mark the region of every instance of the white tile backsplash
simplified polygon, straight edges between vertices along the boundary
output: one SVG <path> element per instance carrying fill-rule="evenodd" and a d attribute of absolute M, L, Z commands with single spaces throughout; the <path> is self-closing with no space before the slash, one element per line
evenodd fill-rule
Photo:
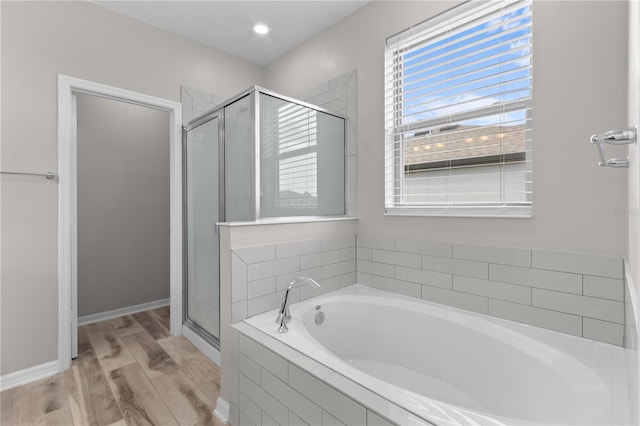
<path fill-rule="evenodd" d="M 249 263 L 247 266 L 248 280 L 252 281 L 268 277 L 272 277 L 283 274 L 299 270 L 301 262 L 299 257 L 294 257 L 284 258 L 271 261 L 256 263 Z M 304 269 L 308 267 L 303 267 Z"/>
<path fill-rule="evenodd" d="M 275 281 L 276 283 L 275 277 L 270 277 L 259 280 L 251 281 L 248 282 L 248 291 L 247 298 L 251 299 L 273 293 L 275 292 L 276 288 Z"/>
<path fill-rule="evenodd" d="M 357 239 L 357 278 L 359 283 L 407 295 L 415 294 L 414 287 L 408 284 L 419 284 L 423 299 L 579 336 L 622 345 L 619 335 L 620 327 L 608 324 L 625 324 L 622 259 L 608 256 L 522 248 L 488 246 L 475 244 L 426 241 L 404 237 L 393 238 L 358 234 Z M 415 255 L 421 255 L 421 267 L 410 266 Z"/>
<path fill-rule="evenodd" d="M 426 255 L 444 257 L 452 257 L 453 253 L 453 244 L 444 242 L 436 242 L 404 238 L 396 238 L 396 250 L 402 252 L 406 252 Z"/>
<path fill-rule="evenodd" d="M 357 247 L 366 247 L 384 250 L 395 250 L 395 243 L 394 238 L 390 237 L 369 236 L 365 235 L 357 235 L 356 237 Z"/>
<path fill-rule="evenodd" d="M 531 267 L 531 249 L 483 246 L 482 245 L 462 244 L 453 243 L 453 256 L 454 258 L 487 262 L 495 264 L 500 264 L 527 267 Z"/>
<path fill-rule="evenodd" d="M 498 282 L 455 275 L 453 278 L 453 290 L 466 293 L 474 294 L 500 300 L 504 300 L 527 305 L 531 305 L 531 288 L 529 287 Z"/>
<path fill-rule="evenodd" d="M 439 288 L 424 285 L 426 286 L 422 286 L 422 293 L 421 298 L 429 301 L 484 314 L 488 314 L 488 298 L 486 297 Z"/>
<path fill-rule="evenodd" d="M 408 267 L 417 268 L 421 268 L 421 256 L 417 254 L 397 252 L 398 251 L 390 251 L 386 250 L 372 249 L 372 261 Z"/>
<path fill-rule="evenodd" d="M 587 338 L 622 346 L 623 342 L 624 326 L 625 325 L 616 323 L 598 320 L 585 317 L 583 319 L 583 336 Z"/>
<path fill-rule="evenodd" d="M 247 282 L 248 279 L 247 266 L 240 258 L 239 256 L 232 252 L 231 261 L 231 269 L 232 279 L 238 282 Z M 247 298 L 247 286 L 246 285 L 242 286 L 232 286 L 232 303 L 248 299 Z"/>
<path fill-rule="evenodd" d="M 269 244 L 267 245 L 262 245 L 249 247 L 239 248 L 235 250 L 236 255 L 240 257 L 241 260 L 248 264 L 250 263 L 267 262 L 265 261 L 275 260 L 276 256 L 276 244 Z"/>
<path fill-rule="evenodd" d="M 420 298 L 421 294 L 421 286 L 420 284 L 403 281 L 390 278 L 373 275 L 371 282 L 372 287 L 401 294 L 412 297 Z"/>
<path fill-rule="evenodd" d="M 322 252 L 300 256 L 300 265 L 301 269 L 308 269 L 327 265 L 339 262 L 340 258 L 340 250 L 331 250 L 333 251 Z"/>
<path fill-rule="evenodd" d="M 309 285 L 297 286 L 291 290 L 289 297 L 292 303 L 319 294 L 353 284 L 356 280 L 356 259 L 355 234 L 294 241 L 279 242 L 275 244 L 265 244 L 253 247 L 239 247 L 231 250 L 232 307 L 231 318 L 233 323 L 253 315 L 277 308 L 281 305 L 285 290 L 293 279 L 300 276 L 307 276 L 319 282 L 323 288 L 319 290 L 312 289 Z M 247 263 L 244 259 L 248 259 L 254 262 Z"/>
<path fill-rule="evenodd" d="M 585 275 L 583 278 L 583 293 L 585 296 L 589 296 L 620 301 L 624 301 L 624 281 L 622 280 Z"/>
<path fill-rule="evenodd" d="M 308 240 L 278 243 L 276 245 L 276 258 L 283 258 L 303 255 L 321 252 L 322 239 L 312 239 Z"/>
<path fill-rule="evenodd" d="M 396 266 L 395 271 L 395 275 L 396 279 L 432 286 L 450 289 L 452 288 L 453 275 L 438 272 L 428 271 L 420 269 Z"/>
<path fill-rule="evenodd" d="M 582 294 L 582 275 L 569 273 L 511 266 L 490 264 L 489 267 L 489 279 L 502 282 L 551 290 L 577 294 Z"/>
<path fill-rule="evenodd" d="M 422 269 L 438 272 L 458 275 L 476 278 L 487 279 L 488 277 L 488 264 L 484 262 L 471 261 L 433 256 L 422 256 Z"/>
<path fill-rule="evenodd" d="M 357 263 L 358 270 L 362 270 L 363 272 L 370 273 L 373 275 L 386 276 L 384 277 L 394 278 L 395 274 L 395 269 L 394 265 L 376 262 L 371 262 L 363 260 L 358 260 Z"/>
<path fill-rule="evenodd" d="M 575 315 L 509 302 L 499 300 L 489 299 L 489 314 L 493 316 L 548 329 L 577 336 L 582 336 L 582 317 Z"/>
<path fill-rule="evenodd" d="M 532 268 L 576 273 L 612 278 L 623 279 L 623 274 L 622 259 L 614 257 L 595 255 L 555 251 L 537 250 L 533 250 L 532 255 Z"/>
<path fill-rule="evenodd" d="M 321 239 L 321 247 L 319 251 L 331 251 L 341 249 L 351 249 L 355 247 L 355 235 L 350 235 L 346 236 L 341 236 Z"/>
<path fill-rule="evenodd" d="M 624 322 L 623 302 L 614 301 L 586 296 L 581 296 L 533 288 L 532 291 L 532 305 L 534 306 L 566 313 L 623 324 Z"/>

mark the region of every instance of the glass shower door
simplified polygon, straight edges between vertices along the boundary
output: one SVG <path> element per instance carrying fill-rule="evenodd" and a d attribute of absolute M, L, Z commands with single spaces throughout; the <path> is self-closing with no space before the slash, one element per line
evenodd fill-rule
<path fill-rule="evenodd" d="M 184 323 L 214 345 L 219 346 L 220 325 L 219 298 L 219 236 L 215 225 L 220 219 L 219 158 L 220 160 L 219 118 L 215 116 L 206 121 L 193 125 L 186 131 L 185 146 L 185 237 L 185 304 Z"/>

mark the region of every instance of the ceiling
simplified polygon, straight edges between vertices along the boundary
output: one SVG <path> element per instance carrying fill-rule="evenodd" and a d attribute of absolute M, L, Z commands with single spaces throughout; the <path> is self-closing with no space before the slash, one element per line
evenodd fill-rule
<path fill-rule="evenodd" d="M 180 0 L 168 1 L 116 1 L 92 0 L 93 3 L 212 47 L 260 65 L 267 65 L 280 56 L 333 25 L 369 2 L 367 1 L 317 1 L 313 0 L 295 1 L 187 1 Z M 254 33 L 252 27 L 259 22 L 267 24 L 272 31 L 262 37 Z"/>

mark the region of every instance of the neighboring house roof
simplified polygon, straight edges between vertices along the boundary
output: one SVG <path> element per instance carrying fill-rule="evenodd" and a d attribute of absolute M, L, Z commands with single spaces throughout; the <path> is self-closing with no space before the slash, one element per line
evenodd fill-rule
<path fill-rule="evenodd" d="M 524 124 L 509 126 L 469 126 L 451 127 L 432 130 L 430 134 L 411 137 L 404 139 L 404 165 L 410 165 L 468 158 L 486 157 L 507 154 L 521 153 L 526 151 L 526 128 Z"/>

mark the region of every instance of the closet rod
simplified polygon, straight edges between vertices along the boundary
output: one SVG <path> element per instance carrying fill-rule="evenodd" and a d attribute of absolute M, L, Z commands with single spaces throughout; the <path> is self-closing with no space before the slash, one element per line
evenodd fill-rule
<path fill-rule="evenodd" d="M 33 176 L 40 176 L 44 177 L 49 180 L 55 179 L 56 175 L 52 172 L 40 173 L 19 172 L 12 172 L 0 171 L 0 174 L 22 175 Z"/>

